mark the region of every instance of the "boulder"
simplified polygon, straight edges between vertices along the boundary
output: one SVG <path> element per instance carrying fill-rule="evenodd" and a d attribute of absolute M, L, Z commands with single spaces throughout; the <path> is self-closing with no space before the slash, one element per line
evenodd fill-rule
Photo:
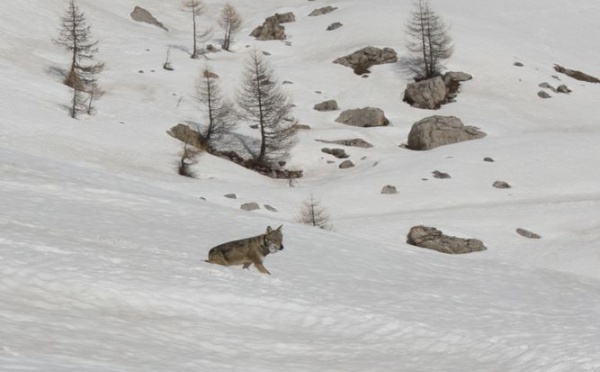
<path fill-rule="evenodd" d="M 345 151 L 344 149 L 337 149 L 323 148 L 321 151 L 324 153 L 332 155 L 337 158 L 342 159 L 348 158 L 349 156 Z"/>
<path fill-rule="evenodd" d="M 332 62 L 345 66 L 350 67 L 357 73 L 361 74 L 368 71 L 368 68 L 375 65 L 390 63 L 394 63 L 398 60 L 396 51 L 391 48 L 386 48 L 380 49 L 372 46 L 368 46 L 353 53 L 336 59 Z"/>
<path fill-rule="evenodd" d="M 441 179 L 449 179 L 452 177 L 447 173 L 436 170 L 432 172 L 434 178 Z"/>
<path fill-rule="evenodd" d="M 566 85 L 562 84 L 558 86 L 556 90 L 560 93 L 568 94 L 572 92 Z"/>
<path fill-rule="evenodd" d="M 354 167 L 354 166 L 353 162 L 349 160 L 346 160 L 339 164 L 339 168 L 341 169 L 345 169 L 349 168 Z"/>
<path fill-rule="evenodd" d="M 477 127 L 471 126 L 465 126 L 458 117 L 448 116 L 431 116 L 414 123 L 408 136 L 408 142 L 407 147 L 413 150 L 426 150 L 445 145 L 470 140 L 482 138 L 487 135 L 483 132 L 479 131 Z"/>
<path fill-rule="evenodd" d="M 366 107 L 364 108 L 347 110 L 343 111 L 335 121 L 341 123 L 353 126 L 364 127 L 370 127 L 385 126 L 389 125 L 389 120 L 385 116 L 383 111 L 380 108 Z"/>
<path fill-rule="evenodd" d="M 330 13 L 337 9 L 337 7 L 328 6 L 324 6 L 326 7 L 319 8 L 312 11 L 309 15 L 310 16 L 318 16 Z"/>
<path fill-rule="evenodd" d="M 462 254 L 483 251 L 487 249 L 481 240 L 475 239 L 466 239 L 444 235 L 441 231 L 433 227 L 429 227 L 421 225 L 411 228 L 407 236 L 407 244 L 429 249 L 448 254 Z"/>
<path fill-rule="evenodd" d="M 551 98 L 551 95 L 549 94 L 545 91 L 538 91 L 537 95 L 541 98 L 546 99 Z"/>
<path fill-rule="evenodd" d="M 499 189 L 508 189 L 512 187 L 506 182 L 504 181 L 495 181 L 492 186 Z"/>
<path fill-rule="evenodd" d="M 286 23 L 295 22 L 295 15 L 291 12 L 286 12 L 288 13 L 279 14 L 277 13 L 274 15 L 265 19 L 265 21 L 269 22 L 282 23 Z"/>
<path fill-rule="evenodd" d="M 517 228 L 516 231 L 518 234 L 524 237 L 531 239 L 541 239 L 541 236 L 537 234 L 522 228 Z"/>
<path fill-rule="evenodd" d="M 397 190 L 395 186 L 391 185 L 386 185 L 382 188 L 381 193 L 382 194 L 397 194 Z"/>
<path fill-rule="evenodd" d="M 403 101 L 414 107 L 425 109 L 438 109 L 441 105 L 447 101 L 447 88 L 442 77 L 436 75 L 436 77 L 408 84 L 404 94 Z"/>
<path fill-rule="evenodd" d="M 260 209 L 260 207 L 258 203 L 254 202 L 248 202 L 250 203 L 246 203 L 242 204 L 240 208 L 243 210 L 248 211 L 256 210 Z"/>
<path fill-rule="evenodd" d="M 270 21 L 266 20 L 263 25 L 259 26 L 252 31 L 250 35 L 254 37 L 258 40 L 282 40 L 286 39 L 285 27 L 280 24 L 276 19 L 271 19 Z"/>
<path fill-rule="evenodd" d="M 449 71 L 451 72 L 448 72 L 443 75 L 443 79 L 444 83 L 448 86 L 452 82 L 462 82 L 467 81 L 472 79 L 472 75 L 462 72 L 455 72 Z"/>
<path fill-rule="evenodd" d="M 334 100 L 328 100 L 314 105 L 314 110 L 321 111 L 334 111 L 339 109 L 337 102 Z"/>
<path fill-rule="evenodd" d="M 600 79 L 582 72 L 580 71 L 568 69 L 564 67 L 559 65 L 555 65 L 554 67 L 555 71 L 565 74 L 570 77 L 581 81 L 593 83 L 600 83 Z"/>
<path fill-rule="evenodd" d="M 329 31 L 335 30 L 343 26 L 344 25 L 340 22 L 334 22 L 328 26 L 326 30 Z"/>
<path fill-rule="evenodd" d="M 150 24 L 156 26 L 165 30 L 166 31 L 170 31 L 166 27 L 153 16 L 150 12 L 143 8 L 136 5 L 134 9 L 130 14 L 131 18 L 138 22 L 142 22 Z"/>

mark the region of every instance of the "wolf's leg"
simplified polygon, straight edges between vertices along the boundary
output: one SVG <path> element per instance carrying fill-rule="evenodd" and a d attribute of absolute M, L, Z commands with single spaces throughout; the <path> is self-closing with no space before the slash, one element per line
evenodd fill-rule
<path fill-rule="evenodd" d="M 205 261 L 213 264 L 216 264 L 226 266 L 228 266 L 228 264 L 224 256 L 221 252 L 218 252 L 211 255 L 210 255 L 208 260 Z"/>
<path fill-rule="evenodd" d="M 249 267 L 252 263 L 247 262 L 243 264 L 243 269 L 248 269 Z"/>
<path fill-rule="evenodd" d="M 271 275 L 270 274 L 270 273 L 264 266 L 260 261 L 255 261 L 257 262 L 254 262 L 255 267 L 262 273 Z"/>

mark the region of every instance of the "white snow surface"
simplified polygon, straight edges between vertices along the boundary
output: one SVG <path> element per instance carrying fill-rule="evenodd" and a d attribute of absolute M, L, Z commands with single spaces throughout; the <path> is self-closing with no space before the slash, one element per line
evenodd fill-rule
<path fill-rule="evenodd" d="M 0 371 L 88 372 L 152 371 L 600 371 L 600 85 L 575 81 L 552 70 L 555 63 L 600 77 L 600 35 L 597 31 L 600 5 L 597 0 L 482 0 L 432 1 L 432 5 L 450 26 L 456 49 L 446 68 L 471 73 L 475 79 L 463 84 L 457 100 L 435 112 L 411 108 L 400 100 L 408 79 L 393 65 L 375 66 L 367 79 L 331 61 L 368 45 L 394 48 L 401 56 L 405 51 L 404 27 L 413 3 L 399 0 L 233 1 L 245 20 L 230 53 L 219 52 L 198 60 L 189 59 L 191 24 L 179 1 L 77 0 L 100 47 L 96 58 L 108 67 L 99 77 L 107 95 L 97 102 L 98 114 L 75 121 L 67 116 L 70 90 L 60 82 L 69 55 L 52 42 L 67 4 L 63 0 L 0 1 Z M 243 60 L 252 46 L 270 53 L 268 60 L 295 102 L 294 116 L 313 129 L 301 133 L 287 166 L 305 173 L 291 188 L 286 181 L 267 178 L 210 155 L 200 156 L 194 180 L 175 173 L 181 144 L 165 132 L 180 121 L 202 123 L 202 112 L 193 99 L 194 81 L 206 65 L 217 73 L 223 90 L 232 97 L 241 79 Z M 204 262 L 211 247 L 224 242 L 260 234 L 269 226 L 283 225 L 285 249 L 264 261 L 272 276 L 236 267 L 221 267 Z M 415 153 L 401 147 L 413 122 L 432 114 L 454 115 L 488 133 L 486 138 Z M 409 228 L 421 224 L 435 227 L 450 235 L 481 239 L 489 249 L 477 254 L 450 256 L 405 244 Z M 313 104 L 335 98 L 342 109 L 372 106 L 383 108 L 392 125 L 384 128 L 352 128 L 333 122 L 339 112 L 316 112 Z M 315 139 L 341 139 L 359 137 L 375 145 L 369 149 L 345 148 L 356 167 L 341 171 Z M 288 41 L 261 42 L 246 36 L 268 16 L 289 11 L 296 15 L 296 22 L 285 25 Z M 312 193 L 330 213 L 334 231 L 320 230 L 295 222 L 301 205 Z M 216 27 L 211 43 L 218 45 L 221 34 L 216 22 L 222 1 L 206 0 L 208 11 L 202 18 L 202 27 Z M 135 22 L 128 16 L 136 4 L 145 7 L 171 31 Z M 542 100 L 537 95 L 540 83 L 567 84 L 574 92 Z M 311 10 L 330 4 L 339 8 L 326 16 L 307 17 Z M 515 234 L 520 226 L 543 236 L 535 241 Z M 241 211 L 240 204 L 255 201 L 262 205 L 259 211 Z M 174 72 L 161 69 L 169 46 Z M 396 185 L 398 195 L 379 194 L 385 184 Z M 502 190 L 491 187 L 495 180 L 507 181 L 513 188 Z M 432 178 L 431 171 L 449 172 L 451 180 Z M 337 20 L 344 26 L 330 33 L 324 29 Z M 254 134 L 242 124 L 239 131 Z M 223 197 L 235 192 L 237 200 Z"/>

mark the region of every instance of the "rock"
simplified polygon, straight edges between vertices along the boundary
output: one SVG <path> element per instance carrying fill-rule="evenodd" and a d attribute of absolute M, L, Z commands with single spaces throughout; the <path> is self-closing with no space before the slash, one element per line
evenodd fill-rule
<path fill-rule="evenodd" d="M 506 182 L 504 181 L 495 181 L 492 186 L 499 189 L 508 189 L 512 187 Z"/>
<path fill-rule="evenodd" d="M 580 71 L 568 69 L 563 67 L 559 65 L 555 65 L 554 67 L 555 71 L 565 74 L 568 76 L 577 80 L 594 83 L 600 83 L 600 79 L 582 72 Z"/>
<path fill-rule="evenodd" d="M 241 205 L 241 209 L 247 211 L 257 210 L 261 208 L 260 207 L 257 202 L 251 202 L 249 203 L 245 203 Z"/>
<path fill-rule="evenodd" d="M 305 124 L 296 124 L 295 126 L 296 130 L 309 130 L 312 128 L 309 125 Z"/>
<path fill-rule="evenodd" d="M 524 65 L 523 63 L 519 62 L 514 62 L 513 65 L 519 67 L 523 67 Z"/>
<path fill-rule="evenodd" d="M 156 26 L 165 30 L 170 31 L 166 27 L 153 16 L 150 12 L 145 9 L 138 6 L 135 6 L 134 10 L 130 14 L 132 19 L 138 22 L 142 22 L 150 24 Z"/>
<path fill-rule="evenodd" d="M 345 146 L 363 148 L 369 148 L 373 147 L 373 145 L 361 139 L 357 138 L 357 139 L 334 140 L 325 140 L 317 139 L 315 140 L 319 142 L 337 144 Z"/>
<path fill-rule="evenodd" d="M 228 193 L 230 194 L 225 194 L 224 197 L 232 199 L 237 199 L 237 195 L 234 193 Z"/>
<path fill-rule="evenodd" d="M 354 167 L 354 166 L 353 162 L 349 160 L 346 160 L 339 164 L 339 168 L 341 169 L 345 169 L 349 168 Z"/>
<path fill-rule="evenodd" d="M 438 76 L 431 79 L 424 80 L 417 82 L 408 84 L 404 94 L 403 101 L 414 107 L 424 109 L 438 109 L 447 99 L 447 90 L 444 81 L 441 77 Z"/>
<path fill-rule="evenodd" d="M 551 98 L 551 95 L 549 94 L 545 91 L 540 91 L 536 94 L 541 98 L 546 99 Z"/>
<path fill-rule="evenodd" d="M 534 233 L 522 228 L 517 228 L 516 231 L 518 234 L 524 237 L 531 239 L 541 239 L 541 236 L 535 233 Z"/>
<path fill-rule="evenodd" d="M 286 39 L 285 27 L 280 24 L 276 20 L 266 21 L 262 24 L 264 25 L 259 26 L 252 31 L 250 35 L 254 37 L 258 40 L 282 40 Z"/>
<path fill-rule="evenodd" d="M 452 116 L 431 116 L 414 123 L 408 136 L 408 142 L 407 147 L 413 150 L 427 150 L 444 145 L 456 143 L 464 141 L 482 138 L 487 135 L 483 132 L 479 131 L 477 127 L 463 125 L 460 119 Z"/>
<path fill-rule="evenodd" d="M 208 44 L 206 47 L 206 49 L 207 51 L 212 53 L 216 53 L 220 51 L 220 49 L 219 49 L 212 44 Z"/>
<path fill-rule="evenodd" d="M 321 111 L 334 111 L 339 109 L 337 102 L 334 100 L 328 100 L 314 105 L 314 110 Z"/>
<path fill-rule="evenodd" d="M 553 86 L 546 82 L 544 82 L 537 85 L 541 88 L 548 89 L 556 93 L 557 91 L 557 89 L 553 87 Z"/>
<path fill-rule="evenodd" d="M 557 87 L 556 91 L 560 93 L 568 94 L 572 92 L 566 85 L 562 84 Z"/>
<path fill-rule="evenodd" d="M 282 23 L 286 23 L 295 22 L 295 15 L 291 12 L 286 12 L 288 13 L 279 14 L 277 13 L 274 15 L 265 19 L 265 21 L 269 22 Z"/>
<path fill-rule="evenodd" d="M 443 76 L 443 80 L 446 85 L 448 85 L 452 82 L 462 82 L 467 81 L 472 79 L 472 75 L 469 74 L 464 72 L 455 72 L 449 71 L 451 72 L 446 72 Z"/>
<path fill-rule="evenodd" d="M 389 125 L 389 120 L 385 116 L 383 111 L 380 108 L 366 107 L 364 108 L 347 110 L 342 112 L 338 118 L 334 121 L 352 126 L 365 127 L 370 127 L 385 126 Z"/>
<path fill-rule="evenodd" d="M 268 210 L 269 211 L 273 212 L 277 212 L 277 209 L 267 204 L 264 204 L 264 208 Z"/>
<path fill-rule="evenodd" d="M 310 16 L 317 16 L 327 14 L 332 12 L 338 8 L 336 7 L 328 6 L 313 10 L 309 15 Z"/>
<path fill-rule="evenodd" d="M 368 72 L 368 68 L 375 65 L 390 63 L 396 63 L 398 59 L 396 51 L 391 48 L 385 48 L 381 49 L 371 46 L 369 46 L 343 57 L 338 58 L 332 62 L 345 66 L 350 67 L 358 74 Z"/>
<path fill-rule="evenodd" d="M 382 194 L 397 194 L 397 190 L 395 186 L 391 185 L 386 185 L 382 188 L 381 193 Z"/>
<path fill-rule="evenodd" d="M 411 228 L 407 236 L 407 242 L 408 244 L 424 248 L 435 250 L 439 252 L 450 254 L 462 254 L 483 251 L 487 249 L 481 240 L 475 239 L 466 239 L 444 235 L 441 231 L 433 227 L 428 227 L 421 225 Z"/>
<path fill-rule="evenodd" d="M 321 151 L 324 153 L 332 155 L 340 159 L 348 158 L 349 156 L 345 151 L 344 149 L 335 149 L 323 148 Z"/>
<path fill-rule="evenodd" d="M 441 179 L 450 179 L 451 177 L 448 173 L 437 171 L 439 170 L 436 170 L 432 172 L 434 178 Z"/>
<path fill-rule="evenodd" d="M 343 24 L 339 22 L 334 22 L 328 26 L 326 30 L 328 31 L 332 31 L 337 29 L 343 26 Z"/>
<path fill-rule="evenodd" d="M 485 157 L 483 160 L 486 162 L 494 162 L 494 159 L 490 157 Z"/>

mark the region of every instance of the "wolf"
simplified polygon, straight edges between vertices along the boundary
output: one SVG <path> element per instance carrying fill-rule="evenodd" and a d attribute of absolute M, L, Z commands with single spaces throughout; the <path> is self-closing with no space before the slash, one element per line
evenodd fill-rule
<path fill-rule="evenodd" d="M 262 273 L 270 275 L 270 272 L 263 266 L 263 260 L 268 254 L 277 252 L 284 249 L 283 242 L 282 225 L 275 229 L 268 226 L 265 233 L 257 236 L 224 243 L 214 247 L 208 252 L 208 258 L 205 262 L 227 266 L 238 265 L 242 265 L 245 270 L 252 264 Z"/>

